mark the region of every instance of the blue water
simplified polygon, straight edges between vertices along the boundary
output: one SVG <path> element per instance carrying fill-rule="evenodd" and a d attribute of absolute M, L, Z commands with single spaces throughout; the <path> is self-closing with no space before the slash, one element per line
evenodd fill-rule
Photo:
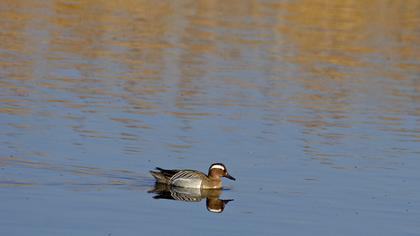
<path fill-rule="evenodd" d="M 420 18 L 418 2 L 371 3 L 353 3 L 248 1 L 213 5 L 209 2 L 122 3 L 118 6 L 111 3 L 56 1 L 11 3 L 7 1 L 0 4 L 0 75 L 0 235 L 191 235 L 282 235 L 420 235 L 420 144 L 419 115 L 420 35 L 417 22 Z M 232 199 L 219 214 L 208 211 L 205 200 L 194 202 L 154 199 L 150 192 L 155 183 L 148 171 L 156 167 L 197 169 L 205 172 L 212 162 L 223 162 L 237 181 L 225 180 L 220 199 Z"/>

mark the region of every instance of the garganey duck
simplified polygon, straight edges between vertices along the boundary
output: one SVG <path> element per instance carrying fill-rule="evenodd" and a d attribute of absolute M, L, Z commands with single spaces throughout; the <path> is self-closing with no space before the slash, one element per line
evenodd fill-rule
<path fill-rule="evenodd" d="M 186 169 L 182 170 L 174 169 L 164 169 L 157 167 L 156 170 L 158 171 L 150 171 L 151 175 L 155 178 L 158 183 L 166 184 L 168 185 L 186 188 L 216 189 L 222 189 L 222 184 L 221 177 L 225 177 L 232 180 L 236 179 L 229 174 L 224 164 L 220 163 L 213 163 L 209 168 L 208 175 L 205 174 L 199 171 Z"/>

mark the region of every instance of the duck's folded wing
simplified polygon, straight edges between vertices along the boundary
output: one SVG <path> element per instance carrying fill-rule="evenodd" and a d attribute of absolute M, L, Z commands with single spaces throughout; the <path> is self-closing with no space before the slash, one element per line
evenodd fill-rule
<path fill-rule="evenodd" d="M 206 177 L 203 173 L 191 170 L 180 170 L 171 177 L 171 180 L 180 179 L 203 179 L 201 178 Z"/>
<path fill-rule="evenodd" d="M 173 169 L 164 169 L 157 167 L 155 168 L 160 171 L 160 173 L 167 177 L 167 178 L 171 178 L 173 176 L 178 172 L 179 172 L 179 170 Z"/>

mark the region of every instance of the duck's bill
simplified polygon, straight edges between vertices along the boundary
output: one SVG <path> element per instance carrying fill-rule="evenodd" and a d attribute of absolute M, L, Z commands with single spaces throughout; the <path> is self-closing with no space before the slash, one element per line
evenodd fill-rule
<path fill-rule="evenodd" d="M 227 178 L 235 181 L 236 179 L 232 176 L 228 174 L 225 176 Z"/>

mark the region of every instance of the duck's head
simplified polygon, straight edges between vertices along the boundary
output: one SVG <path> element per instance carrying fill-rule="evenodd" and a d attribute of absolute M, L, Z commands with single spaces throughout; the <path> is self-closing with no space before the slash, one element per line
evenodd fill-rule
<path fill-rule="evenodd" d="M 208 175 L 209 177 L 214 179 L 218 179 L 222 177 L 225 177 L 232 180 L 236 180 L 233 176 L 229 175 L 226 168 L 224 164 L 220 163 L 214 163 L 209 167 L 209 171 Z"/>

